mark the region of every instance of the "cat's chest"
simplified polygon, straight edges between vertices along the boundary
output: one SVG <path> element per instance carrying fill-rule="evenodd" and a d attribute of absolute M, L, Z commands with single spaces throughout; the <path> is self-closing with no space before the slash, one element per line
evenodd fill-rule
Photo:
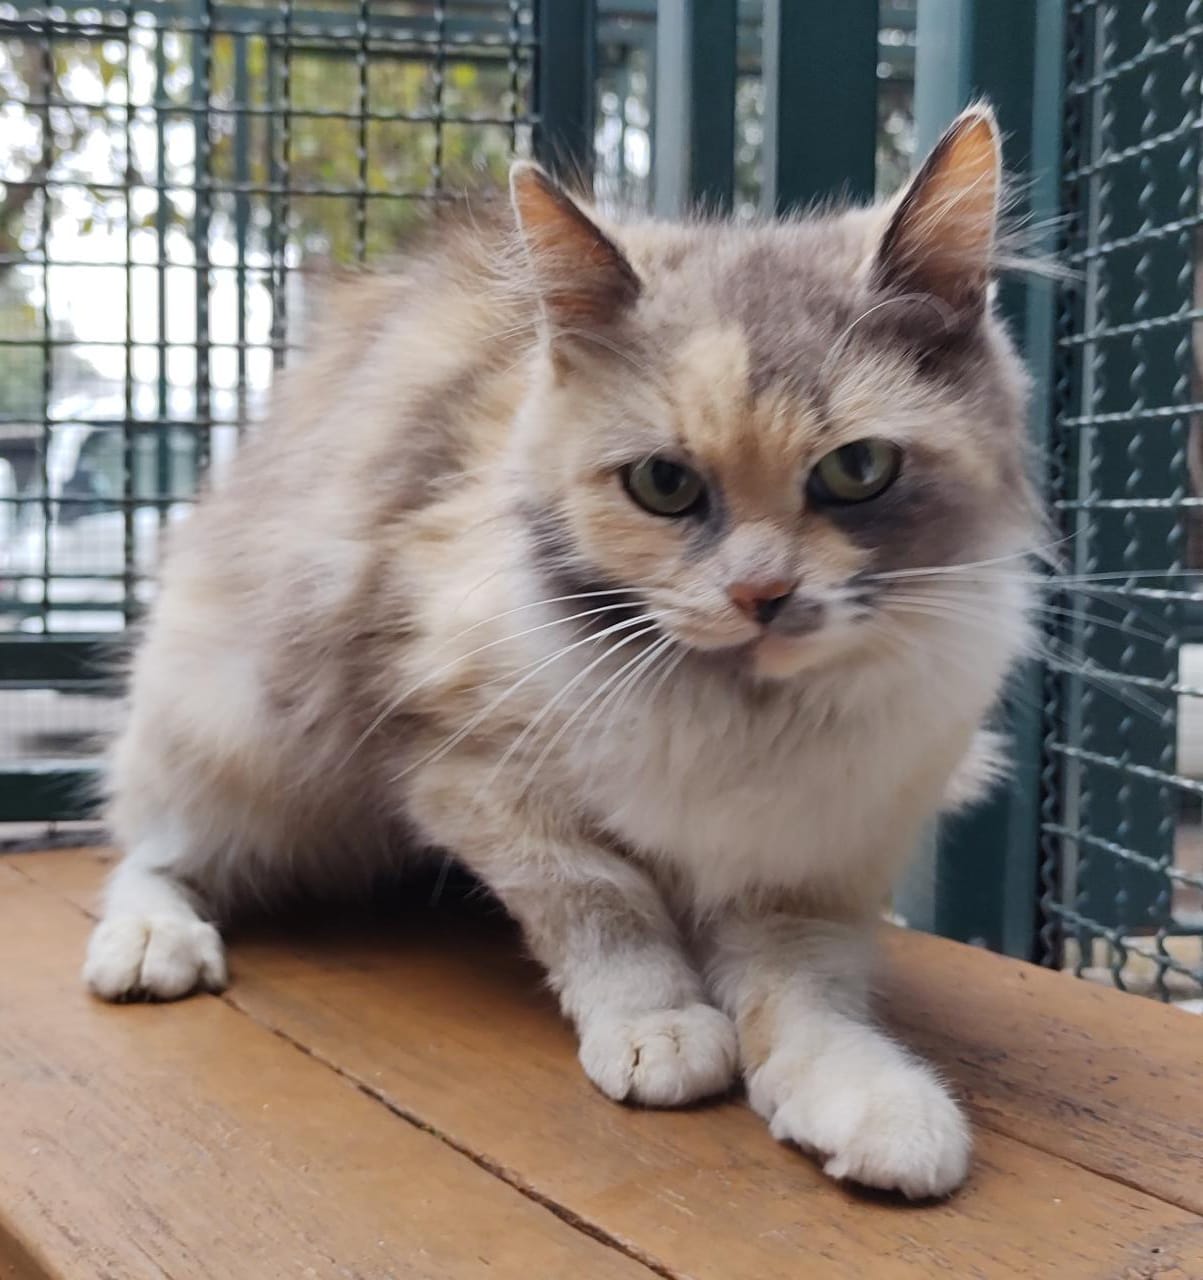
<path fill-rule="evenodd" d="M 687 874 L 704 898 L 723 898 L 753 886 L 796 887 L 897 858 L 936 803 L 963 744 L 956 732 L 901 709 L 892 717 L 833 723 L 779 710 L 703 705 L 672 709 L 647 707 L 630 715 L 608 741 L 572 753 L 582 798 L 594 817 L 625 842 L 649 857 L 668 861 Z"/>

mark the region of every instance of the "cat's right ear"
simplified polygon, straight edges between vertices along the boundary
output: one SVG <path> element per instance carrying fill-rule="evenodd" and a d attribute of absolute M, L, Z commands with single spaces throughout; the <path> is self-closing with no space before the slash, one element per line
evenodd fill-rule
<path fill-rule="evenodd" d="M 518 225 L 529 256 L 544 314 L 551 328 L 552 339 L 612 328 L 636 302 L 641 291 L 641 281 L 619 248 L 543 170 L 530 162 L 518 161 L 510 170 L 511 198 Z"/>

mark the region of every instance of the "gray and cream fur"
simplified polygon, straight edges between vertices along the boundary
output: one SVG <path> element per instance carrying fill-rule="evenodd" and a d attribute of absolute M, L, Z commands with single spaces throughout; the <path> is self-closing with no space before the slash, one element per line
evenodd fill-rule
<path fill-rule="evenodd" d="M 820 1156 L 830 1174 L 920 1197 L 951 1192 L 968 1169 L 968 1126 L 934 1072 L 875 1027 L 866 1002 L 872 924 L 909 849 L 947 798 L 970 799 L 996 767 L 982 724 L 1028 635 L 1022 575 L 947 573 L 948 568 L 1019 561 L 1039 529 L 1023 468 L 1024 375 L 990 304 L 999 186 L 998 136 L 989 110 L 975 107 L 955 123 L 906 192 L 892 203 L 768 224 L 613 222 L 567 197 L 533 166 L 515 167 L 511 219 L 452 232 L 399 275 L 362 276 L 333 297 L 307 360 L 281 382 L 271 419 L 177 537 L 133 672 L 128 720 L 112 757 L 109 819 L 122 849 L 84 970 L 98 996 L 172 998 L 228 981 L 218 926 L 243 903 L 294 888 L 340 894 L 409 859 L 452 854 L 487 884 L 517 920 L 578 1032 L 583 1069 L 609 1097 L 666 1107 L 725 1090 L 739 1074 L 774 1134 Z"/>

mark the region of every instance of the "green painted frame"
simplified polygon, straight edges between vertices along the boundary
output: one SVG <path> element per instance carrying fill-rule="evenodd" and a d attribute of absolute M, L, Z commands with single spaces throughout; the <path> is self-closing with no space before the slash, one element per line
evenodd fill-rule
<path fill-rule="evenodd" d="M 536 156 L 547 166 L 579 181 L 591 173 L 594 108 L 594 51 L 598 15 L 595 0 L 538 0 L 535 12 L 536 43 L 533 70 L 533 145 Z M 120 685 L 116 660 L 128 645 L 124 633 L 51 635 L 0 633 L 0 691 L 46 690 L 69 695 L 110 694 Z M 361 56 L 368 38 L 362 4 L 342 13 L 284 1 L 275 10 L 202 0 L 162 0 L 154 7 L 165 29 L 175 24 L 194 33 L 240 29 L 251 35 L 282 31 L 321 37 L 336 34 L 348 41 L 347 58 Z M 93 762 L 49 759 L 0 767 L 0 823 L 83 819 L 91 814 L 99 770 Z M 372 21 L 394 31 L 415 32 L 434 47 L 441 38 L 470 38 L 477 30 L 472 13 L 452 11 L 426 17 L 374 14 Z M 54 39 L 67 39 L 75 28 L 68 17 L 56 18 L 47 6 L 18 0 L 16 16 L 0 20 L 0 33 L 21 35 L 30 19 L 41 22 Z M 199 184 L 194 226 L 199 271 L 207 268 L 206 231 L 210 200 Z M 209 73 L 203 40 L 195 40 L 193 82 L 197 106 L 204 107 Z M 126 17 L 142 6 L 122 0 L 96 0 L 86 6 L 87 12 Z M 136 425 L 129 421 L 118 427 L 123 443 L 128 498 Z M 208 139 L 201 110 L 196 129 L 198 172 L 205 173 Z M 129 574 L 132 525 L 126 507 L 126 601 L 131 602 Z M 197 333 L 206 333 L 205 290 L 197 289 Z M 198 342 L 197 384 L 204 390 L 206 349 Z M 233 209 L 241 227 L 249 217 L 248 202 L 238 195 Z M 244 58 L 234 66 L 246 101 L 246 70 Z M 197 453 L 206 450 L 205 427 L 197 427 Z M 166 383 L 160 380 L 160 416 L 165 417 Z M 287 187 L 287 173 L 275 171 L 272 182 Z M 281 71 L 273 59 L 268 74 L 279 78 Z M 198 419 L 207 417 L 207 405 L 198 402 Z M 268 144 L 274 166 L 278 148 L 274 140 Z M 236 127 L 245 134 L 246 117 L 239 115 Z M 283 259 L 283 246 L 277 242 L 273 258 Z M 505 58 L 504 46 L 499 48 L 489 55 Z M 124 337 L 127 345 L 133 340 L 127 327 Z M 277 102 L 277 84 L 270 99 Z"/>
<path fill-rule="evenodd" d="M 919 0 L 915 112 L 920 152 L 931 146 L 954 115 L 976 97 L 992 101 L 1004 134 L 1004 160 L 1009 172 L 1027 176 L 1022 214 L 1039 230 L 1032 249 L 1049 254 L 1056 249 L 1054 220 L 1060 211 L 1061 101 L 1064 70 L 1065 0 L 1024 0 L 1015 4 L 992 0 Z M 1040 789 L 1043 675 L 1036 663 L 1018 672 L 1005 698 L 999 721 L 1012 739 L 1014 766 L 1008 786 L 970 815 L 943 820 L 903 893 L 903 911 L 910 924 L 1022 958 L 1037 959 L 1040 916 Z M 1032 376 L 1031 434 L 1038 451 L 1046 444 L 1052 408 L 1056 287 L 1050 279 L 1008 280 L 1000 291 L 1000 307 L 1020 345 Z"/>

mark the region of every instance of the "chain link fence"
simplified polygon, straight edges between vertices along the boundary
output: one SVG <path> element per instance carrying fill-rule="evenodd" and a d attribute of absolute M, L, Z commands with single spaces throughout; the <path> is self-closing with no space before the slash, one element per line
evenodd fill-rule
<path fill-rule="evenodd" d="M 459 3 L 219 3 L 209 0 L 92 3 L 0 7 L 0 818 L 62 815 L 79 807 L 77 786 L 115 709 L 97 661 L 105 647 L 83 637 L 114 636 L 134 622 L 149 601 L 159 546 L 170 524 L 185 515 L 205 474 L 231 466 L 240 432 L 262 416 L 274 374 L 303 343 L 315 275 L 398 250 L 431 206 L 469 188 L 502 189 L 510 156 L 529 152 L 541 121 L 535 75 L 539 40 L 535 7 L 519 0 L 463 0 Z M 565 70 L 584 60 L 582 45 L 556 54 Z"/>
<path fill-rule="evenodd" d="M 147 607 L 164 533 L 185 516 L 204 478 L 234 464 L 239 433 L 262 416 L 275 372 L 302 346 L 316 275 L 400 251 L 429 206 L 468 190 L 501 189 L 511 155 L 532 152 L 592 169 L 598 199 L 644 210 L 650 206 L 658 12 L 654 0 L 351 0 L 166 0 L 156 4 L 101 1 L 52 5 L 0 2 L 0 718 L 0 821 L 81 813 L 100 738 L 117 713 L 103 672 L 111 645 Z M 879 168 L 891 188 L 909 165 L 914 0 L 888 0 L 881 12 L 876 80 L 862 87 L 880 97 Z M 756 0 L 731 0 L 738 84 L 734 164 L 737 212 L 746 217 L 762 196 L 764 7 Z"/>
<path fill-rule="evenodd" d="M 274 374 L 302 344 L 315 271 L 378 259 L 403 245 L 427 208 L 467 188 L 500 187 L 512 153 L 593 155 L 599 196 L 646 208 L 653 199 L 657 52 L 667 11 L 646 0 L 461 0 L 322 0 L 227 3 L 214 0 L 36 5 L 0 2 L 0 819 L 69 816 L 113 707 L 96 655 L 146 607 L 163 533 L 186 513 L 204 474 L 233 465 L 239 432 L 262 416 Z M 1047 448 L 1048 499 L 1069 581 L 1052 580 L 1045 603 L 1039 780 L 1040 875 L 1008 889 L 1013 951 L 1170 1000 L 1203 998 L 1203 592 L 1203 419 L 1200 152 L 1203 147 L 1203 0 L 1062 0 L 1066 58 L 1055 60 L 1062 114 L 1062 255 L 1074 278 L 1058 288 L 1054 390 Z M 801 172 L 774 194 L 765 157 L 779 182 L 796 139 L 768 126 L 801 81 L 833 73 L 811 41 L 866 37 L 863 93 L 875 95 L 877 188 L 894 189 L 912 163 L 916 0 L 888 0 L 872 13 L 861 4 L 821 13 L 731 0 L 733 153 L 718 164 L 734 214 L 811 197 Z M 1056 110 L 1032 113 L 1032 35 L 983 6 L 960 56 L 999 104 L 1010 135 L 1049 128 Z M 869 126 L 814 155 L 825 164 L 857 147 L 862 189 L 873 186 Z M 978 872 L 977 900 L 998 897 L 991 880 L 958 854 L 947 865 Z M 1025 755 L 1017 782 L 1030 809 L 1036 765 Z M 1015 881 L 1017 852 L 1010 848 L 995 880 Z M 764 54 L 778 40 L 771 84 Z"/>
<path fill-rule="evenodd" d="M 1064 259 L 1076 277 L 1062 288 L 1057 330 L 1055 409 L 1049 445 L 1050 504 L 1071 589 L 1051 591 L 1047 599 L 1042 787 L 1042 949 L 1044 962 L 1165 999 L 1197 1000 L 1203 996 L 1203 619 L 1198 574 L 1203 568 L 1203 383 L 1200 153 L 1203 140 L 1203 5 L 1197 0 L 1078 0 L 1068 7 L 1063 166 Z"/>

